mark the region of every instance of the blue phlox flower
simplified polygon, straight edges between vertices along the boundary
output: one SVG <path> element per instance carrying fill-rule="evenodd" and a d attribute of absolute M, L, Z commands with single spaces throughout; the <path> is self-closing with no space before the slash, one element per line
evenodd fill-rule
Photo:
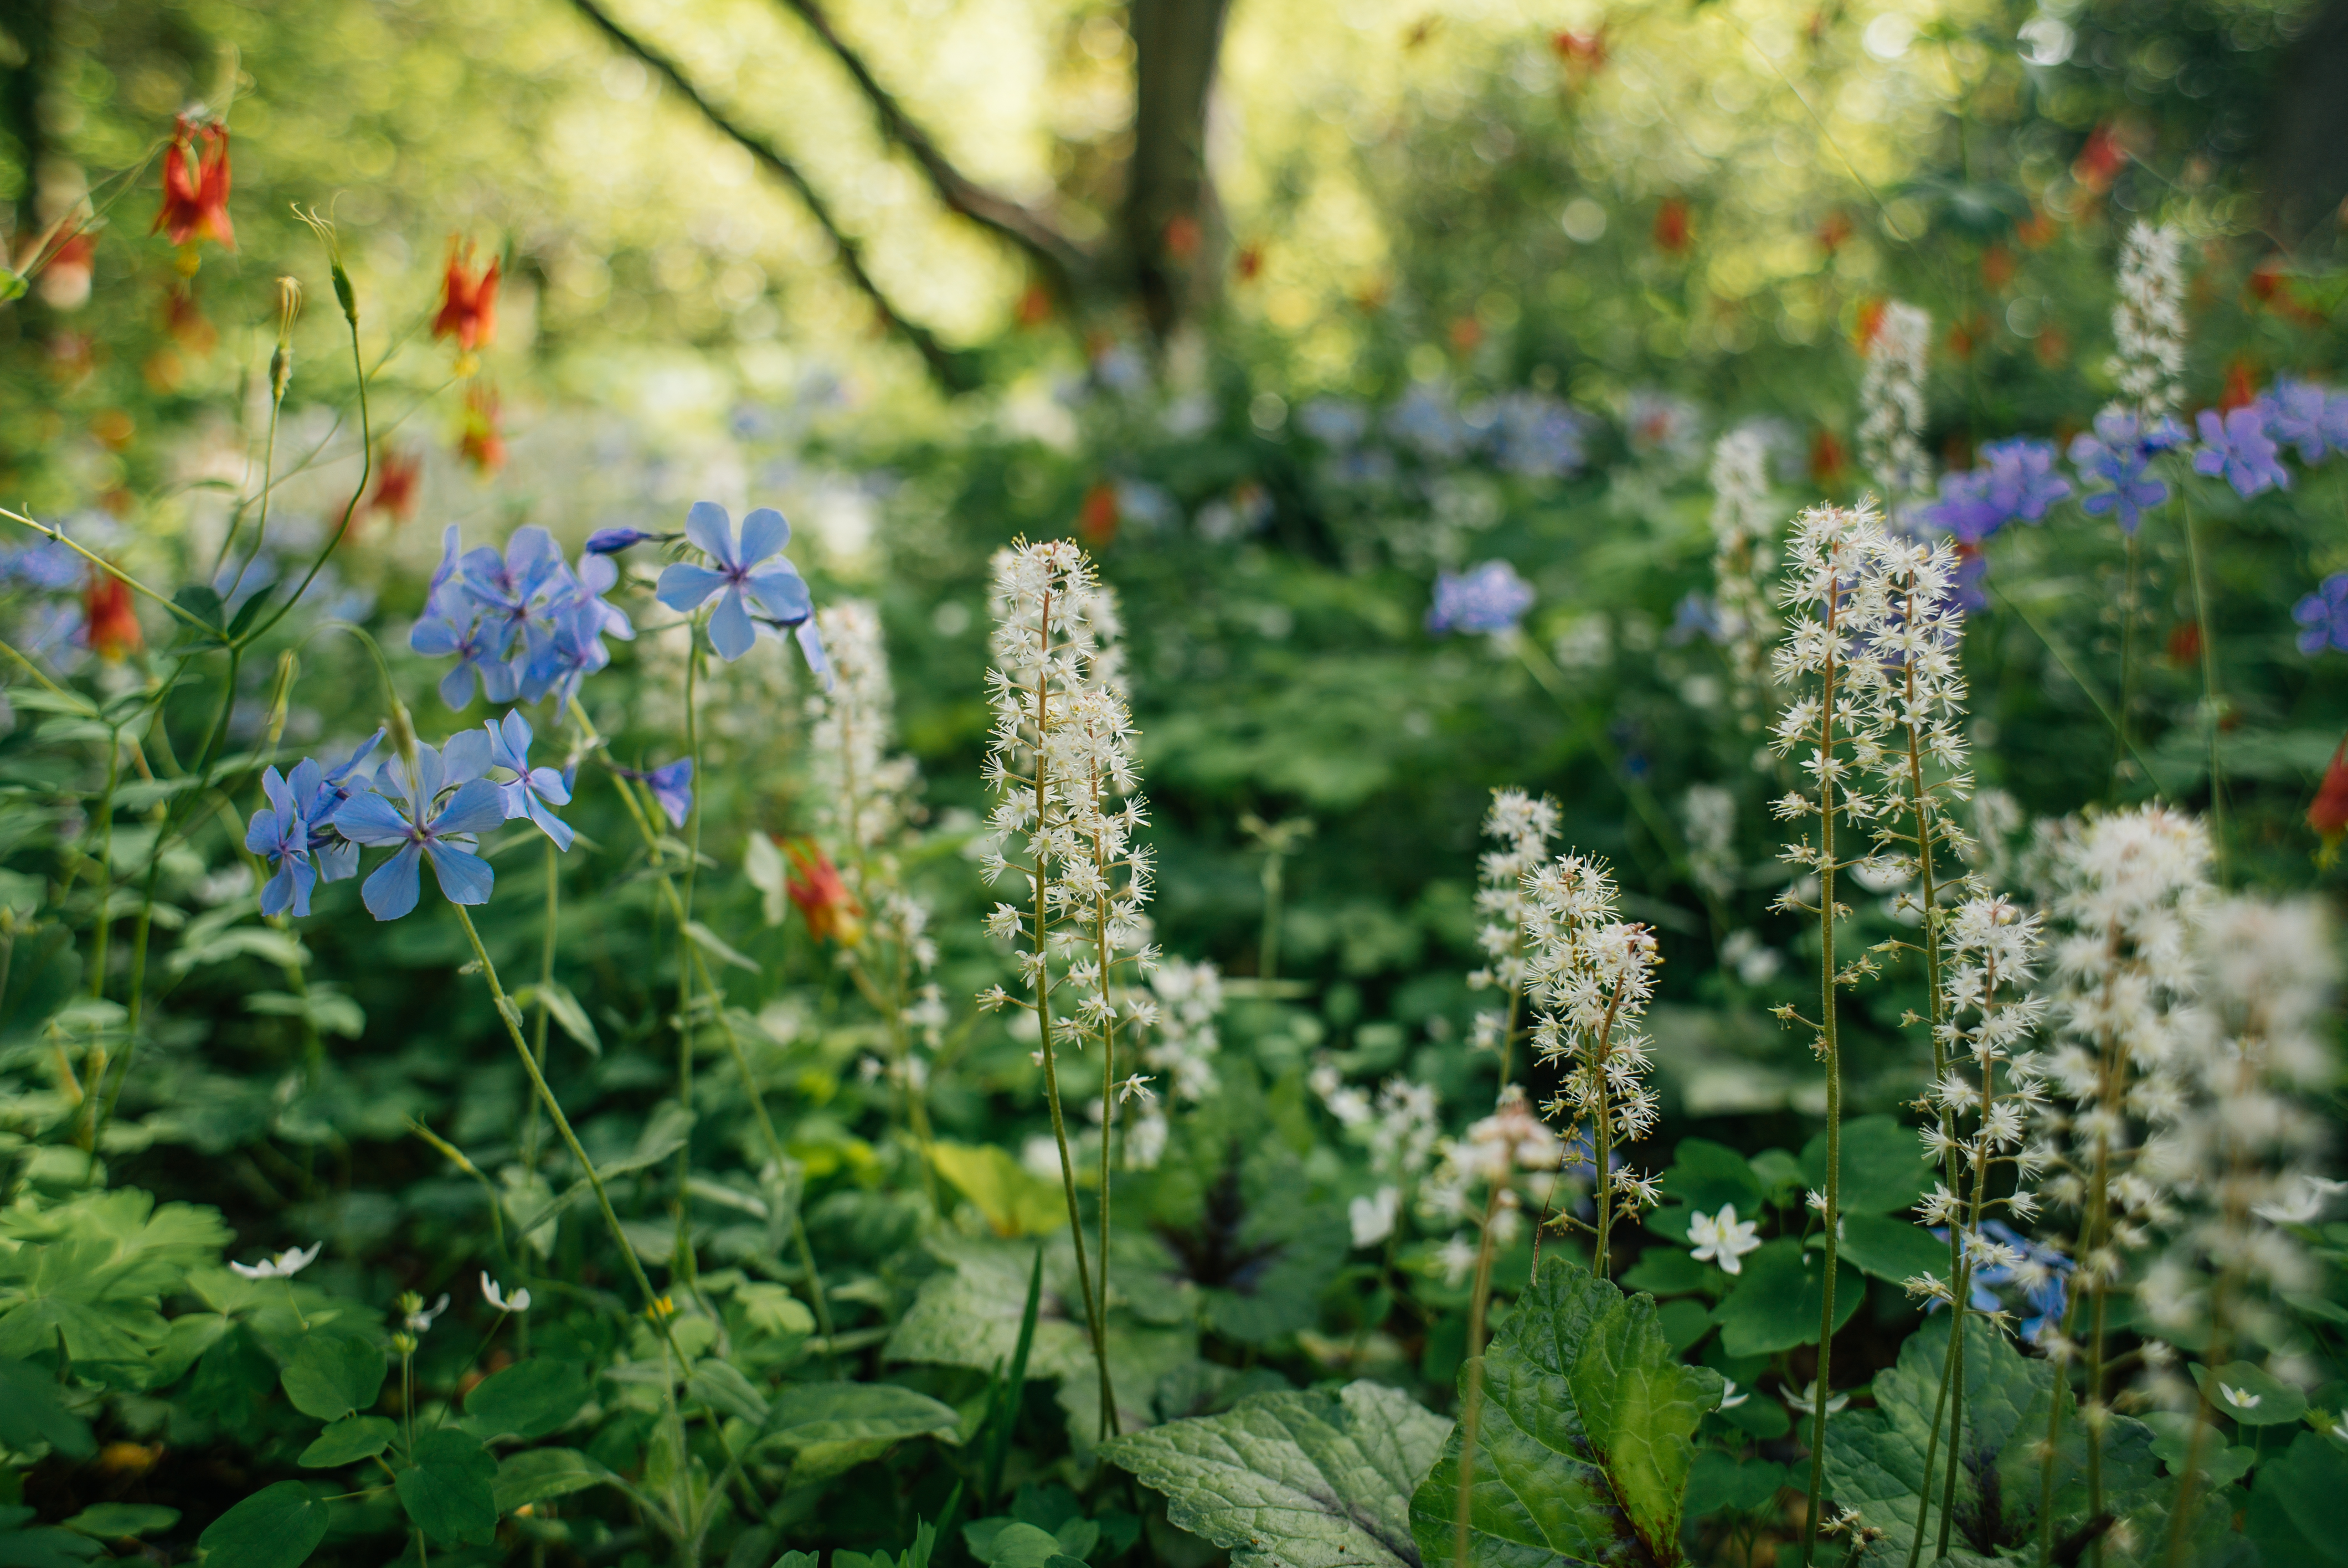
<path fill-rule="evenodd" d="M 274 872 L 261 889 L 262 914 L 272 917 L 290 912 L 297 917 L 308 916 L 316 871 L 311 861 L 311 829 L 302 815 L 296 786 L 291 785 L 273 765 L 264 771 L 262 786 L 271 804 L 252 814 L 244 843 L 249 851 L 271 858 Z M 296 782 L 300 782 L 302 768 L 296 768 Z M 303 764 L 314 770 L 315 763 Z"/>
<path fill-rule="evenodd" d="M 86 570 L 81 558 L 67 545 L 55 540 L 42 538 L 0 554 L 0 576 L 14 578 L 36 589 L 58 591 L 81 586 Z"/>
<path fill-rule="evenodd" d="M 673 826 L 682 828 L 690 815 L 693 799 L 693 762 L 686 757 L 660 768 L 644 772 L 614 766 L 613 770 L 619 776 L 646 784 Z"/>
<path fill-rule="evenodd" d="M 1984 445 L 1980 453 L 1989 474 L 1988 499 L 2005 518 L 2035 524 L 2043 521 L 2050 507 L 2071 495 L 2072 485 L 2055 470 L 2056 450 L 2050 442 L 2025 437 L 2017 437 Z"/>
<path fill-rule="evenodd" d="M 377 920 L 395 920 L 414 909 L 419 896 L 419 860 L 429 856 L 439 888 L 453 904 L 485 904 L 493 887 L 493 869 L 475 853 L 476 835 L 494 828 L 506 819 L 499 787 L 482 776 L 465 777 L 448 794 L 451 777 L 440 751 L 419 745 L 413 774 L 396 757 L 379 770 L 374 793 L 352 795 L 336 815 L 336 828 L 355 845 L 398 845 L 397 852 L 368 876 L 362 887 L 362 901 Z M 472 731 L 480 756 L 488 755 L 487 735 Z M 459 770 L 470 764 L 471 744 L 459 753 Z"/>
<path fill-rule="evenodd" d="M 457 657 L 458 662 L 438 682 L 438 691 L 446 705 L 458 711 L 471 703 L 477 681 L 486 700 L 492 703 L 511 702 L 517 695 L 519 684 L 508 656 L 515 635 L 512 622 L 479 616 L 467 604 L 462 621 L 430 613 L 412 628 L 409 640 L 411 650 L 431 658 Z"/>
<path fill-rule="evenodd" d="M 2208 477 L 2222 477 L 2245 499 L 2271 488 L 2290 488 L 2291 477 L 2277 459 L 2278 447 L 2266 432 L 2265 413 L 2255 404 L 2219 414 L 2215 410 L 2203 409 L 2196 417 L 2201 443 L 2195 450 L 2193 464 L 2196 472 Z"/>
<path fill-rule="evenodd" d="M 1536 391 L 1518 391 L 1503 395 L 1491 403 L 1488 438 L 1497 466 L 1507 472 L 1534 477 L 1564 477 L 1582 466 L 1586 457 L 1583 422 L 1560 398 Z"/>
<path fill-rule="evenodd" d="M 1924 522 L 1942 529 L 1966 544 L 1977 544 L 1994 531 L 2005 521 L 1990 497 L 1990 474 L 1982 468 L 1967 471 L 1945 473 L 1940 477 L 1938 498 L 1917 508 L 1917 517 Z"/>
<path fill-rule="evenodd" d="M 464 598 L 463 585 L 458 575 L 461 562 L 459 526 L 452 523 L 444 528 L 442 558 L 429 580 L 426 603 L 426 615 L 454 620 L 469 620 L 474 608 Z"/>
<path fill-rule="evenodd" d="M 2291 377 L 2279 377 L 2253 405 L 2261 414 L 2265 434 L 2278 446 L 2295 446 L 2303 464 L 2313 465 L 2323 460 L 2341 445 L 2333 438 L 2330 415 L 2333 397 L 2326 387 Z"/>
<path fill-rule="evenodd" d="M 1383 422 L 1388 437 L 1428 460 L 1452 461 L 1467 452 L 1472 435 L 1459 414 L 1448 387 L 1437 384 L 1416 383 L 1389 412 Z"/>
<path fill-rule="evenodd" d="M 1439 573 L 1426 622 L 1428 631 L 1438 634 L 1457 631 L 1498 633 L 1513 630 L 1536 600 L 1535 590 L 1506 559 L 1496 559 L 1479 564 L 1464 574 Z"/>
<path fill-rule="evenodd" d="M 2113 515 L 2124 533 L 2133 535 L 2140 525 L 2143 514 L 2166 503 L 2169 494 L 2167 483 L 2147 472 L 2151 455 L 2182 441 L 2183 432 L 2167 418 L 2147 436 L 2136 415 L 2119 408 L 2107 408 L 2095 417 L 2095 434 L 2076 436 L 2070 447 L 2070 458 L 2085 477 L 2102 479 L 2111 488 L 2090 490 L 2082 496 L 2081 507 L 2092 516 Z"/>
<path fill-rule="evenodd" d="M 530 725 L 518 712 L 509 712 L 502 720 L 485 725 L 492 766 L 513 774 L 513 779 L 499 784 L 505 820 L 528 818 L 561 850 L 567 851 L 574 838 L 574 831 L 553 815 L 551 807 L 570 804 L 571 793 L 563 774 L 553 768 L 530 766 L 528 753 L 534 736 Z"/>
<path fill-rule="evenodd" d="M 715 564 L 712 568 L 677 561 L 664 569 L 655 596 L 671 610 L 689 612 L 715 595 L 723 595 L 708 623 L 711 643 L 721 658 L 730 662 L 749 651 L 757 634 L 746 597 L 754 600 L 777 623 L 794 626 L 812 614 L 812 596 L 796 567 L 778 554 L 789 538 L 789 526 L 778 511 L 762 507 L 745 515 L 737 546 L 727 512 L 712 502 L 698 502 L 689 509 L 686 536 Z"/>
<path fill-rule="evenodd" d="M 584 548 L 590 555 L 605 556 L 623 552 L 641 543 L 672 541 L 680 536 L 674 533 L 658 533 L 627 528 L 612 528 L 594 530 L 586 542 Z"/>
<path fill-rule="evenodd" d="M 2348 652 L 2348 572 L 2341 572 L 2325 579 L 2315 592 L 2303 597 L 2293 608 L 2292 619 L 2302 629 L 2296 641 L 2301 651 L 2312 657 L 2329 648 Z"/>
<path fill-rule="evenodd" d="M 800 621 L 792 629 L 794 636 L 810 670 L 818 678 L 826 693 L 833 690 L 834 678 L 819 627 L 813 617 L 809 616 Z"/>

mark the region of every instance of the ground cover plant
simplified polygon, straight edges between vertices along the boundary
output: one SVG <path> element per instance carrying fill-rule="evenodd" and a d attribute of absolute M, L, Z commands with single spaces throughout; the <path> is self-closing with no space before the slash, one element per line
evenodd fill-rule
<path fill-rule="evenodd" d="M 322 193 L 267 229 L 234 196 L 229 106 L 167 117 L 13 250 L 0 625 L 0 1564 L 65 1568 L 118 1556 L 249 1568 L 350 1562 L 830 1568 L 1622 1563 L 2331 1563 L 2348 1458 L 2334 857 L 2348 826 L 2348 392 L 2333 386 L 2347 277 L 2163 139 L 2228 119 L 2102 118 L 2103 77 L 2005 18 L 1929 36 L 1972 79 L 1944 168 L 1879 192 L 1872 262 L 1838 205 L 1774 344 L 1688 272 L 1701 200 L 1656 201 L 1612 275 L 1502 305 L 1426 221 L 1345 380 L 1241 317 L 1092 339 L 1044 412 L 1010 396 L 929 419 L 829 419 L 824 384 L 738 409 L 692 464 L 585 405 L 519 434 L 492 379 L 528 257 L 461 235 L 396 304 L 349 258 L 380 242 Z M 1560 242 L 1518 210 L 1581 147 L 1570 111 L 1417 125 L 1395 210 L 1439 213 L 1472 158 L 1509 265 Z M 1603 32 L 1535 39 L 1568 108 L 1608 65 Z M 232 376 L 190 384 L 207 309 L 262 323 Z"/>

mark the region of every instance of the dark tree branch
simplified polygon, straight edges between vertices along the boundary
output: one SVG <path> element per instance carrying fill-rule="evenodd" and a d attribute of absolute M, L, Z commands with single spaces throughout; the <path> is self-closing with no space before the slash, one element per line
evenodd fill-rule
<path fill-rule="evenodd" d="M 833 27 L 818 0 L 779 0 L 780 4 L 805 23 L 852 77 L 872 107 L 884 138 L 901 148 L 921 167 L 940 200 L 948 208 L 1017 246 L 1042 267 L 1064 296 L 1089 269 L 1090 256 L 1036 210 L 967 178 L 952 163 Z"/>
<path fill-rule="evenodd" d="M 884 322 L 918 352 L 932 375 L 949 391 L 967 391 L 973 383 L 965 365 L 926 328 L 901 316 L 867 270 L 860 242 L 843 230 L 827 203 L 797 167 L 770 143 L 738 124 L 698 90 L 674 62 L 624 29 L 593 0 L 572 0 L 572 4 L 615 45 L 655 72 L 710 122 L 788 186 L 834 242 L 844 271 L 880 313 Z"/>

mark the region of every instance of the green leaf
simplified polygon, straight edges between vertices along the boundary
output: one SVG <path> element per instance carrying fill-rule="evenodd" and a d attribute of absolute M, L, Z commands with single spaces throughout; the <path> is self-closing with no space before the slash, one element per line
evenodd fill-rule
<path fill-rule="evenodd" d="M 0 958 L 6 961 L 5 981 L 0 988 L 0 1040 L 36 1034 L 74 995 L 82 971 L 82 961 L 75 948 L 72 932 L 60 924 L 47 924 L 0 935 Z"/>
<path fill-rule="evenodd" d="M 1931 1188 L 1935 1168 L 1923 1158 L 1924 1150 L 1915 1132 L 1890 1115 L 1878 1114 L 1846 1120 L 1841 1125 L 1841 1174 L 1839 1198 L 1844 1214 L 1898 1213 L 1908 1209 Z M 1799 1158 L 1804 1182 L 1810 1189 L 1823 1192 L 1826 1184 L 1826 1137 L 1822 1132 L 1806 1144 Z"/>
<path fill-rule="evenodd" d="M 772 1568 L 820 1568 L 820 1559 L 817 1554 L 799 1551 L 792 1551 L 785 1553 L 778 1560 Z"/>
<path fill-rule="evenodd" d="M 606 1176 L 644 1169 L 661 1163 L 686 1144 L 695 1121 L 695 1113 L 671 1101 L 664 1101 L 655 1105 L 631 1152 L 616 1159 L 598 1162 L 598 1170 Z"/>
<path fill-rule="evenodd" d="M 533 1439 L 559 1430 L 576 1415 L 588 1398 L 589 1387 L 576 1362 L 539 1357 L 509 1366 L 478 1384 L 465 1398 L 465 1428 L 482 1440 L 501 1436 Z"/>
<path fill-rule="evenodd" d="M 740 1371 L 724 1360 L 706 1358 L 695 1364 L 687 1383 L 690 1396 L 721 1413 L 735 1416 L 757 1425 L 764 1424 L 769 1413 L 769 1402 Z"/>
<path fill-rule="evenodd" d="M 700 921 L 686 921 L 685 930 L 696 946 L 722 962 L 755 974 L 760 968 L 757 962 L 726 942 Z"/>
<path fill-rule="evenodd" d="M 25 1361 L 0 1358 L 0 1445 L 22 1451 L 43 1442 L 69 1458 L 87 1458 L 96 1450 L 88 1423 L 67 1407 L 55 1377 Z"/>
<path fill-rule="evenodd" d="M 1742 1260 L 1744 1266 L 1731 1293 L 1713 1313 L 1723 1327 L 1722 1348 L 1732 1357 L 1769 1354 L 1818 1341 L 1823 1306 L 1823 1254 L 1788 1236 L 1768 1242 Z M 1855 1270 L 1838 1264 L 1836 1299 L 1838 1330 L 1856 1313 L 1864 1295 L 1864 1280 Z"/>
<path fill-rule="evenodd" d="M 177 590 L 171 597 L 171 602 L 216 635 L 224 629 L 224 608 L 221 595 L 208 584 L 191 584 Z M 217 635 L 203 641 L 217 641 Z"/>
<path fill-rule="evenodd" d="M 327 1532 L 329 1506 L 303 1482 L 289 1481 L 275 1483 L 239 1502 L 205 1529 L 199 1541 L 204 1568 L 295 1568 L 311 1555 Z"/>
<path fill-rule="evenodd" d="M 1725 1509 L 1752 1513 L 1773 1505 L 1780 1490 L 1789 1483 L 1789 1473 L 1785 1465 L 1766 1460 L 1738 1461 L 1734 1456 L 1715 1450 L 1697 1453 L 1691 1470 L 1684 1509 L 1689 1518 L 1704 1518 Z"/>
<path fill-rule="evenodd" d="M 938 1140 L 930 1145 L 931 1157 L 938 1172 L 979 1211 L 997 1236 L 1009 1237 L 1043 1234 L 1066 1226 L 1067 1210 L 1061 1184 L 1029 1172 L 1005 1150 L 992 1144 L 973 1145 Z"/>
<path fill-rule="evenodd" d="M 2304 1394 L 2251 1363 L 2237 1361 L 2213 1371 L 2197 1362 L 2190 1370 L 2216 1413 L 2243 1426 L 2285 1425 L 2298 1422 L 2308 1409 Z"/>
<path fill-rule="evenodd" d="M 101 1543 L 93 1538 L 64 1528 L 39 1526 L 27 1529 L 10 1529 L 0 1525 L 0 1568 L 80 1568 L 85 1562 L 107 1555 Z M 31 1509 L 5 1510 L 30 1518 Z"/>
<path fill-rule="evenodd" d="M 540 1004 L 546 1008 L 550 1018 L 565 1034 L 600 1059 L 602 1046 L 592 1022 L 574 994 L 559 981 L 551 981 L 517 988 L 512 999 L 524 1009 Z"/>
<path fill-rule="evenodd" d="M 1109 1440 L 1102 1454 L 1166 1497 L 1171 1522 L 1231 1552 L 1232 1568 L 1419 1568 L 1420 1556 L 1411 1539 L 1411 1491 L 1439 1451 L 1448 1424 L 1395 1390 L 1358 1380 L 1338 1393 L 1285 1391 L 1255 1395 L 1218 1415 L 1178 1421 Z"/>
<path fill-rule="evenodd" d="M 497 1462 L 477 1439 L 455 1429 L 444 1428 L 420 1434 L 416 1442 L 413 1464 L 397 1471 L 396 1485 L 400 1502 L 411 1520 L 435 1542 L 447 1547 L 467 1541 L 485 1542 L 494 1530 L 499 1513 L 491 1486 L 500 1474 Z"/>
<path fill-rule="evenodd" d="M 181 1517 L 179 1510 L 160 1505 L 102 1501 L 64 1522 L 64 1528 L 99 1539 L 125 1539 L 168 1530 Z"/>
<path fill-rule="evenodd" d="M 1734 1204 L 1747 1217 L 1760 1211 L 1766 1194 L 1746 1157 L 1724 1144 L 1694 1137 L 1682 1140 L 1673 1152 L 1673 1162 L 1661 1179 L 1663 1192 L 1686 1201 L 1694 1210 L 1712 1214 L 1725 1204 Z"/>
<path fill-rule="evenodd" d="M 1472 1563 L 1492 1567 L 1566 1560 L 1602 1561 L 1637 1551 L 1673 1561 L 1694 1449 L 1690 1438 L 1704 1413 L 1717 1407 L 1724 1385 L 1717 1372 L 1679 1364 L 1665 1341 L 1652 1297 L 1631 1296 L 1568 1260 L 1553 1257 L 1517 1304 L 1482 1359 L 1485 1395 L 1474 1467 L 1469 1534 Z M 1455 1549 L 1460 1443 L 1456 1433 L 1412 1501 L 1412 1531 L 1428 1562 L 1447 1561 Z"/>
<path fill-rule="evenodd" d="M 270 601 L 273 593 L 273 585 L 264 585 L 262 589 L 252 593 L 238 610 L 226 629 L 231 639 L 240 638 L 258 618 Z"/>
<path fill-rule="evenodd" d="M 974 1556 L 991 1568 L 1043 1568 L 1063 1550 L 1056 1534 L 1027 1523 L 1006 1520 L 997 1529 L 983 1532 L 983 1545 L 979 1537 L 966 1532 Z"/>
<path fill-rule="evenodd" d="M 280 1378 L 287 1396 L 297 1409 L 321 1420 L 335 1421 L 372 1406 L 376 1400 L 387 1370 L 384 1351 L 373 1342 L 346 1331 L 319 1328 L 306 1336 Z"/>
<path fill-rule="evenodd" d="M 1695 1261 L 1688 1253 L 1678 1248 L 1650 1246 L 1641 1253 L 1637 1264 L 1622 1275 L 1622 1283 L 1628 1287 L 1660 1296 L 1689 1294 L 1721 1277 L 1715 1270 Z"/>
<path fill-rule="evenodd" d="M 498 1466 L 491 1490 L 494 1509 L 499 1514 L 615 1480 L 609 1469 L 581 1451 L 564 1447 L 524 1450 L 510 1455 Z"/>
<path fill-rule="evenodd" d="M 385 1450 L 397 1432 L 394 1422 L 384 1417 L 354 1415 L 329 1424 L 298 1458 L 297 1462 L 306 1468 L 334 1468 L 372 1458 Z"/>
<path fill-rule="evenodd" d="M 2259 1540 L 2267 1563 L 2348 1564 L 2348 1535 L 2343 1535 L 2336 1511 L 2348 1495 L 2348 1451 L 2340 1442 L 2315 1432 L 2302 1430 L 2284 1452 L 2261 1463 L 2252 1488 L 2249 1533 Z"/>
<path fill-rule="evenodd" d="M 953 1409 L 914 1390 L 895 1384 L 830 1382 L 787 1386 L 773 1402 L 767 1441 L 789 1449 L 795 1454 L 794 1484 L 833 1474 L 880 1454 L 901 1440 L 928 1434 L 951 1439 L 959 1430 L 959 1418 Z"/>
<path fill-rule="evenodd" d="M 1929 1230 L 1893 1216 L 1854 1212 L 1845 1214 L 1838 1255 L 1866 1274 L 1895 1283 L 1921 1275 L 1946 1280 L 1949 1273 L 1949 1244 L 1933 1237 Z"/>

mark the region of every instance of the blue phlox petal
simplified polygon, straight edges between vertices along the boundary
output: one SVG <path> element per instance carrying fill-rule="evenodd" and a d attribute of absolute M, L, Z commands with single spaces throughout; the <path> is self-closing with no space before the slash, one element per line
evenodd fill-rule
<path fill-rule="evenodd" d="M 343 763 L 326 772 L 325 782 L 330 784 L 340 784 L 361 767 L 385 738 L 386 732 L 381 727 L 359 745 Z"/>
<path fill-rule="evenodd" d="M 712 594 L 726 587 L 729 579 L 721 572 L 685 562 L 675 562 L 664 568 L 656 586 L 655 596 L 658 601 L 671 610 L 687 611 L 698 607 Z"/>
<path fill-rule="evenodd" d="M 743 593 L 738 586 L 728 586 L 708 622 L 709 640 L 720 658 L 729 662 L 736 661 L 750 651 L 756 640 L 756 630 L 745 605 Z"/>
<path fill-rule="evenodd" d="M 357 794 L 344 803 L 335 814 L 335 825 L 344 837 L 355 844 L 381 845 L 404 842 L 412 835 L 411 823 L 388 796 L 379 793 Z"/>
<path fill-rule="evenodd" d="M 507 819 L 499 785 L 484 778 L 475 778 L 464 784 L 428 827 L 434 835 L 489 831 Z"/>
<path fill-rule="evenodd" d="M 810 616 L 794 627 L 794 636 L 811 671 L 817 677 L 825 692 L 829 693 L 834 684 L 833 675 L 816 620 Z"/>
<path fill-rule="evenodd" d="M 778 565 L 748 574 L 744 583 L 770 617 L 788 624 L 812 614 L 812 598 L 807 583 L 787 559 Z"/>
<path fill-rule="evenodd" d="M 462 651 L 464 638 L 457 627 L 444 616 L 431 615 L 419 620 L 411 630 L 408 640 L 411 650 L 427 657 L 446 657 Z"/>
<path fill-rule="evenodd" d="M 721 567 L 732 569 L 738 564 L 735 552 L 729 516 L 724 507 L 710 502 L 695 502 L 690 507 L 685 531 L 690 541 Z"/>
<path fill-rule="evenodd" d="M 276 810 L 265 807 L 255 811 L 250 818 L 243 845 L 255 855 L 273 855 L 278 853 L 284 838 L 281 829 L 281 817 Z"/>
<path fill-rule="evenodd" d="M 473 907 L 486 903 L 491 895 L 495 876 L 489 863 L 471 852 L 443 841 L 433 841 L 427 847 L 440 890 L 451 903 Z"/>
<path fill-rule="evenodd" d="M 280 817 L 290 821 L 298 820 L 301 804 L 283 775 L 275 766 L 265 767 L 262 781 L 264 794 Z"/>
<path fill-rule="evenodd" d="M 482 663 L 480 670 L 484 698 L 494 704 L 510 703 L 516 700 L 520 687 L 520 673 L 512 661 L 501 661 Z"/>
<path fill-rule="evenodd" d="M 567 852 L 574 838 L 573 829 L 555 816 L 546 804 L 533 794 L 524 792 L 528 816 L 547 836 L 560 851 Z"/>
<path fill-rule="evenodd" d="M 461 731 L 448 740 L 441 753 L 442 774 L 439 788 L 445 790 L 484 776 L 493 762 L 492 734 L 487 723 L 482 727 Z"/>
<path fill-rule="evenodd" d="M 477 682 L 477 672 L 470 661 L 459 663 L 442 677 L 438 689 L 445 705 L 453 711 L 461 711 L 472 702 Z"/>
<path fill-rule="evenodd" d="M 532 728 L 525 717 L 517 711 L 510 711 L 498 724 L 492 737 L 492 750 L 497 764 L 524 774 L 530 772 L 529 754 L 534 737 Z"/>
<path fill-rule="evenodd" d="M 420 845 L 411 841 L 368 876 L 362 886 L 362 903 L 379 922 L 397 919 L 413 910 L 418 901 Z"/>
<path fill-rule="evenodd" d="M 530 770 L 527 782 L 530 793 L 554 804 L 568 804 L 571 799 L 570 787 L 563 774 L 553 768 L 540 766 Z"/>
<path fill-rule="evenodd" d="M 330 838 L 322 842 L 314 835 L 311 856 L 322 880 L 331 883 L 345 880 L 355 875 L 359 859 L 359 848 L 356 844 L 341 838 Z"/>
<path fill-rule="evenodd" d="M 738 561 L 744 567 L 755 565 L 784 548 L 790 537 L 790 527 L 781 513 L 772 507 L 760 507 L 748 512 L 743 520 L 740 537 Z"/>

